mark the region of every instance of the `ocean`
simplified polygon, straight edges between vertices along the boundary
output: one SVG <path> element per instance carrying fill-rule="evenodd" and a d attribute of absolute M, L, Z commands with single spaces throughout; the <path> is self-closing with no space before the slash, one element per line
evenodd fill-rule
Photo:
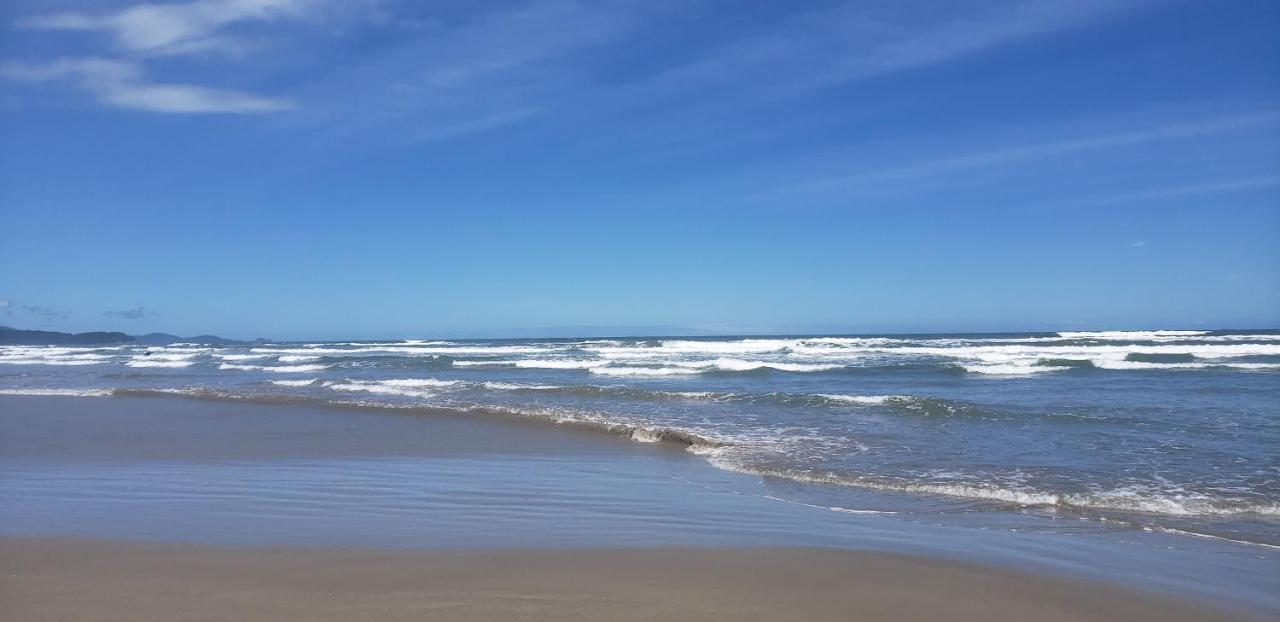
<path fill-rule="evenodd" d="M 850 513 L 876 513 L 961 527 L 1015 523 L 1046 531 L 1133 529 L 1229 540 L 1249 546 L 1280 548 L 1280 331 L 1175 331 L 1169 330 L 1001 334 L 474 340 L 260 343 L 226 346 L 186 343 L 147 347 L 0 346 L 0 395 L 180 395 L 203 399 L 309 403 L 542 420 L 652 442 L 676 443 L 718 468 L 761 477 L 777 499 Z"/>

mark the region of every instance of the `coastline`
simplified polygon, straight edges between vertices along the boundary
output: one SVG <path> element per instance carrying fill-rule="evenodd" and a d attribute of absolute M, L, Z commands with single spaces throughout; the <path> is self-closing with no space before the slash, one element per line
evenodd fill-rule
<path fill-rule="evenodd" d="M 1260 620 L 1264 618 L 1168 597 L 1134 592 L 1096 583 L 1031 575 L 982 566 L 891 554 L 823 549 L 689 549 L 685 548 L 461 551 L 378 551 L 363 549 L 244 548 L 86 540 L 3 538 L 0 549 L 8 571 L 0 589 L 8 614 L 22 620 L 271 619 L 347 620 L 356 618 L 459 620 L 519 619 L 532 620 L 757 620 L 946 619 L 959 621 L 1003 619 L 1074 620 Z"/>
<path fill-rule="evenodd" d="M 674 582 L 610 602 L 639 604 L 647 594 L 680 603 L 680 585 L 733 606 L 730 579 L 742 564 L 774 579 L 779 594 L 810 589 L 802 582 L 773 574 L 767 561 L 776 551 L 804 567 L 813 555 L 840 557 L 832 571 L 849 579 L 814 602 L 846 603 L 842 589 L 882 565 L 878 556 L 916 560 L 897 577 L 918 598 L 969 598 L 973 607 L 1005 604 L 1004 583 L 966 584 L 969 571 L 1033 582 L 1032 594 L 1088 593 L 1082 602 L 1109 602 L 1120 608 L 1132 596 L 1159 612 L 1172 594 L 1204 607 L 1274 612 L 1276 555 L 1267 550 L 1131 530 L 1086 529 L 1072 535 L 1035 533 L 984 515 L 981 528 L 941 526 L 927 516 L 891 516 L 835 511 L 790 500 L 777 487 L 799 485 L 718 470 L 676 442 L 641 443 L 624 436 L 540 421 L 460 414 L 231 402 L 169 397 L 96 397 L 0 396 L 0 475 L 5 483 L 0 512 L 0 553 L 7 568 L 27 568 L 3 581 L 6 601 L 85 585 L 85 597 L 128 609 L 171 606 L 123 586 L 110 568 L 142 559 L 132 584 L 211 603 L 228 598 L 181 587 L 188 581 L 204 582 L 203 573 L 249 578 L 276 556 L 317 556 L 316 564 L 343 568 L 342 555 L 367 555 L 369 560 L 413 559 L 431 568 L 471 568 L 483 558 L 495 570 L 560 568 L 571 559 L 599 559 L 535 593 L 552 602 L 575 590 L 574 581 L 600 574 L 600 594 L 624 593 L 601 567 L 633 567 L 634 579 L 659 583 L 698 563 L 708 563 L 706 583 Z M 306 605 L 288 600 L 298 593 L 286 585 L 256 601 L 271 612 Z M 351 601 L 360 601 L 378 586 L 351 573 Z M 401 605 L 417 612 L 424 592 L 404 593 Z M 219 587 L 240 595 L 255 582 Z M 572 617 L 573 609 L 547 612 L 547 618 Z M 1092 597 L 1095 587 L 1125 598 Z M 512 574 L 503 589 L 524 585 Z M 742 592 L 769 594 L 762 585 Z"/>

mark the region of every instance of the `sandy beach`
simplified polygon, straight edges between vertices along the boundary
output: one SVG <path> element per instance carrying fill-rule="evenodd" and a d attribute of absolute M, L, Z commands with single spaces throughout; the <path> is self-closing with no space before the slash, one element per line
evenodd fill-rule
<path fill-rule="evenodd" d="M 715 469 L 677 443 L 644 443 L 596 430 L 491 416 L 160 397 L 0 396 L 0 565 L 0 599 L 10 620 L 412 619 L 633 620 L 816 620 L 929 619 L 1154 620 L 1261 619 L 1274 608 L 1267 556 L 1225 555 L 1222 548 L 1186 548 L 1185 539 L 1123 531 L 1076 538 L 994 529 L 958 529 L 873 514 L 853 514 L 777 499 L 768 481 Z"/>
<path fill-rule="evenodd" d="M 0 544 L 6 572 L 0 593 L 9 619 L 39 621 L 72 620 L 357 620 L 657 620 L 998 620 L 1002 619 L 1155 621 L 1257 619 L 1200 605 L 1083 582 L 1042 577 L 972 565 L 874 553 L 812 549 L 686 549 L 415 552 L 348 549 L 238 548 L 69 540 L 5 539 Z"/>

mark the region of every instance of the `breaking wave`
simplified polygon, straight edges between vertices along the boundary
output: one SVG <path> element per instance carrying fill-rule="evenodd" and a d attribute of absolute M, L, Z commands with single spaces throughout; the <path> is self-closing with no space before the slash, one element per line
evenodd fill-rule
<path fill-rule="evenodd" d="M 95 394 L 129 397 L 178 397 L 201 400 L 352 407 L 371 410 L 420 411 L 427 413 L 452 413 L 514 417 L 597 431 L 645 442 L 659 441 L 678 444 L 695 453 L 728 446 L 733 442 L 712 431 L 672 426 L 662 426 L 624 416 L 597 411 L 567 408 L 548 408 L 493 405 L 431 405 L 416 403 L 391 403 L 383 401 L 357 401 L 337 400 L 310 396 L 244 392 L 203 388 L 186 389 L 114 389 Z M 400 387 L 367 383 L 350 382 L 346 383 L 326 383 L 325 387 L 342 391 L 348 390 L 392 394 L 391 389 L 414 391 L 413 386 L 430 386 L 409 384 Z"/>
<path fill-rule="evenodd" d="M 925 482 L 861 476 L 805 469 L 782 469 L 756 468 L 747 463 L 717 456 L 712 458 L 713 463 L 724 469 L 760 476 L 784 478 L 794 481 L 908 493 L 937 495 L 1007 504 L 1023 507 L 1047 507 L 1070 510 L 1150 514 L 1183 517 L 1230 517 L 1243 516 L 1280 517 L 1280 503 L 1269 501 L 1260 502 L 1237 499 L 1226 499 L 1155 491 L 1139 492 L 1127 488 L 1093 493 L 1065 493 L 1039 490 L 1027 487 L 1005 486 L 995 483 L 967 482 Z"/>
<path fill-rule="evenodd" d="M 0 389 L 0 395 L 29 396 L 62 396 L 85 397 L 100 397 L 113 395 L 113 391 L 108 389 L 71 389 L 49 388 L 31 388 L 25 389 L 20 388 L 16 389 Z"/>
<path fill-rule="evenodd" d="M 972 507 L 942 497 L 1065 510 L 1181 517 L 1229 517 L 1225 533 L 1273 533 L 1278 498 L 1270 449 L 1277 423 L 1270 417 L 1280 362 L 1280 331 L 1080 331 L 989 335 L 867 336 L 470 341 L 413 341 L 93 348 L 0 346 L 0 395 L 176 395 L 190 398 L 472 414 L 538 420 L 602 431 L 638 442 L 675 442 L 725 468 L 814 483 L 937 496 L 930 507 Z M 1160 524 L 1201 528 L 1207 521 L 1171 520 Z M 1021 468 L 1025 478 L 1005 477 Z"/>
<path fill-rule="evenodd" d="M 276 373 L 303 373 L 320 371 L 329 369 L 331 365 L 317 364 L 312 364 L 276 366 L 248 365 L 225 363 L 221 363 L 218 369 L 223 370 L 252 371 L 260 371 Z"/>
<path fill-rule="evenodd" d="M 184 360 L 162 360 L 140 359 L 134 359 L 125 363 L 128 367 L 142 368 L 182 368 L 189 367 L 194 364 L 194 361 Z"/>

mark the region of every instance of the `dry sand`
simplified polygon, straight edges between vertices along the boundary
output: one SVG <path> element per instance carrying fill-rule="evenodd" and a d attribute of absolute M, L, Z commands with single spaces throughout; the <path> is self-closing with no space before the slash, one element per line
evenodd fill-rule
<path fill-rule="evenodd" d="M 1193 603 L 1102 584 L 1022 574 L 1007 570 L 916 557 L 822 549 L 648 549 L 505 551 L 387 551 L 360 549 L 240 548 L 89 540 L 0 538 L 0 561 L 4 569 L 0 600 L 5 620 L 400 620 L 1047 620 L 1095 620 L 1154 621 L 1255 619 Z"/>

